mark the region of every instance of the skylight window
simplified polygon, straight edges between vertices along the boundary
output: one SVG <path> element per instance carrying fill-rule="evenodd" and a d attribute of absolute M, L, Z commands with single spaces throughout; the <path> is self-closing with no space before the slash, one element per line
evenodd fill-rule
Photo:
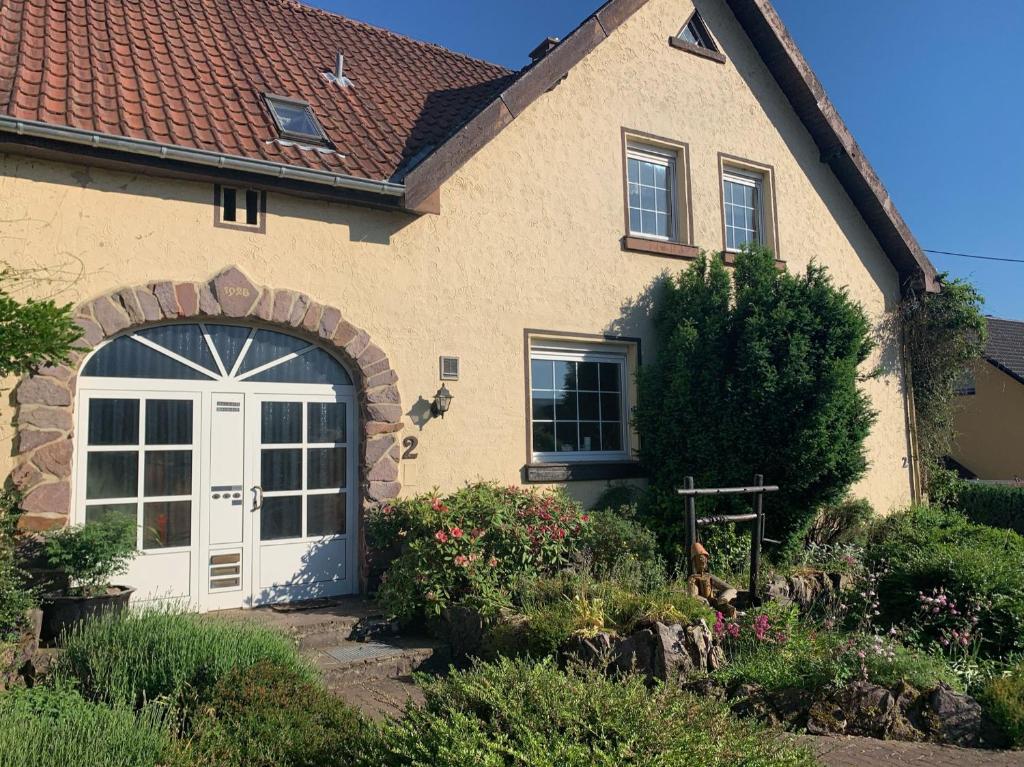
<path fill-rule="evenodd" d="M 319 143 L 327 143 L 326 135 L 316 119 L 309 104 L 304 101 L 269 94 L 265 94 L 266 101 L 280 133 L 282 137 Z"/>

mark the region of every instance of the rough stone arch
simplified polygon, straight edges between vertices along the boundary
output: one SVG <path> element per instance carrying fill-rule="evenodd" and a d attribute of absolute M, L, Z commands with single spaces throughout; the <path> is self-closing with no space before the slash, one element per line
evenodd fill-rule
<path fill-rule="evenodd" d="M 230 267 L 206 282 L 159 282 L 123 288 L 78 305 L 74 317 L 84 333 L 79 345 L 90 350 L 105 339 L 128 330 L 173 320 L 188 319 L 234 318 L 281 329 L 317 342 L 333 351 L 346 363 L 352 376 L 360 408 L 360 485 L 364 510 L 368 505 L 396 497 L 400 490 L 398 461 L 402 410 L 396 375 L 386 354 L 372 342 L 367 333 L 346 321 L 339 309 L 321 304 L 300 291 L 255 286 L 237 267 Z M 75 352 L 70 365 L 46 367 L 21 381 L 16 391 L 16 465 L 10 479 L 23 494 L 20 528 L 30 531 L 42 531 L 66 525 L 70 518 L 74 412 L 77 369 L 88 352 Z M 365 576 L 363 525 L 359 524 L 361 572 Z"/>

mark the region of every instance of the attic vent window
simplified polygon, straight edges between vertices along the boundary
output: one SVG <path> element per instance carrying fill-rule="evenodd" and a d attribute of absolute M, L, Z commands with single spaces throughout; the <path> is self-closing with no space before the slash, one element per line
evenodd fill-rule
<path fill-rule="evenodd" d="M 266 193 L 261 190 L 215 185 L 214 190 L 215 214 L 214 225 L 225 228 L 253 230 L 259 232 L 265 231 Z"/>
<path fill-rule="evenodd" d="M 670 44 L 674 47 L 720 62 L 726 61 L 724 55 L 720 53 L 716 44 L 701 16 L 695 11 L 677 35 L 669 39 Z"/>
<path fill-rule="evenodd" d="M 276 95 L 266 94 L 265 99 L 282 137 L 319 143 L 328 143 L 326 135 L 315 117 L 309 104 L 304 101 Z"/>

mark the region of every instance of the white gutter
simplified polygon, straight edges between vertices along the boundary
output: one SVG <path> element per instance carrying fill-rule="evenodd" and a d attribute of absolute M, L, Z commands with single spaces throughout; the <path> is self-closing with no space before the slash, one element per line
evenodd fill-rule
<path fill-rule="evenodd" d="M 144 156 L 272 177 L 396 197 L 404 196 L 405 186 L 384 180 L 376 181 L 264 160 L 252 159 L 199 149 L 169 145 L 147 140 L 129 138 L 30 120 L 24 120 L 0 115 L 0 134 L 4 132 Z"/>

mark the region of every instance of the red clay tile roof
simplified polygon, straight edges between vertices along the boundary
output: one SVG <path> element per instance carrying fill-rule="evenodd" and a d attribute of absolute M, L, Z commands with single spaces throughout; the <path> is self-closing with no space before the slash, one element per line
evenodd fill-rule
<path fill-rule="evenodd" d="M 0 113 L 10 117 L 299 166 L 373 180 L 389 179 L 445 140 L 496 97 L 516 77 L 510 70 L 288 0 L 0 0 Z M 327 152 L 282 144 L 262 96 L 264 91 L 307 100 L 337 151 Z M 320 73 L 332 71 L 338 51 L 345 55 L 345 74 L 354 84 L 345 89 L 326 81 Z"/>

